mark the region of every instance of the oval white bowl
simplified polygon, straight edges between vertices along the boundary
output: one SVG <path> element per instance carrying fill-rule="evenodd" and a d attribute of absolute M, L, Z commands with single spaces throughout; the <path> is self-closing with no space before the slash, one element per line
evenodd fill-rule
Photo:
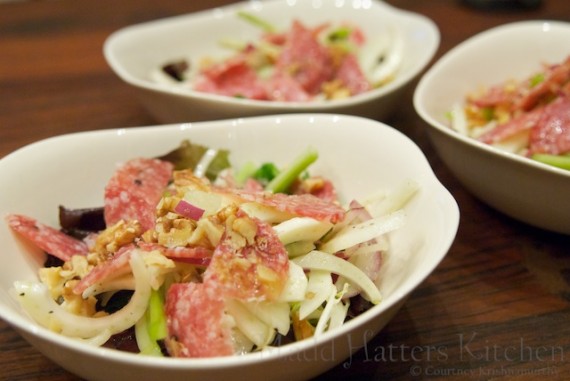
<path fill-rule="evenodd" d="M 570 235 L 570 171 L 549 166 L 515 154 L 509 153 L 460 134 L 451 129 L 446 114 L 454 104 L 463 100 L 466 94 L 480 88 L 496 84 L 512 78 L 523 79 L 537 70 L 541 63 L 558 63 L 570 54 L 570 23 L 538 20 L 507 24 L 483 32 L 465 41 L 447 53 L 424 74 L 414 93 L 414 106 L 418 114 L 427 122 L 429 135 L 440 157 L 462 184 L 474 195 L 494 208 L 511 217 L 536 227 Z"/>
<path fill-rule="evenodd" d="M 432 21 L 421 15 L 397 9 L 381 1 L 337 1 L 333 0 L 309 1 L 270 0 L 266 1 L 246 1 L 215 9 L 148 22 L 126 27 L 115 32 L 106 40 L 103 49 L 105 58 L 112 69 L 122 80 L 134 88 L 142 103 L 156 119 L 162 123 L 196 121 L 281 113 L 318 112 L 330 112 L 357 115 L 382 119 L 394 109 L 404 89 L 428 64 L 438 48 L 440 39 L 438 28 Z M 242 10 L 252 13 L 283 29 L 288 28 L 293 19 L 298 19 L 310 26 L 322 23 L 348 21 L 360 26 L 367 37 L 371 37 L 385 33 L 392 33 L 399 36 L 403 42 L 402 64 L 393 81 L 377 89 L 344 100 L 304 102 L 282 102 L 241 99 L 199 92 L 167 84 L 157 83 L 151 79 L 151 73 L 168 61 L 182 57 L 194 57 L 215 56 L 228 53 L 220 45 L 220 41 L 229 38 L 258 40 L 259 29 L 249 26 L 237 17 L 235 13 Z"/>
<path fill-rule="evenodd" d="M 104 187 L 117 162 L 140 156 L 158 156 L 169 151 L 185 139 L 209 146 L 229 149 L 231 162 L 238 166 L 249 160 L 260 162 L 270 160 L 283 165 L 309 145 L 318 149 L 319 158 L 310 172 L 331 178 L 343 199 L 365 196 L 378 190 L 392 187 L 409 178 L 418 182 L 421 188 L 416 197 L 405 209 L 408 217 L 406 225 L 390 235 L 391 248 L 378 285 L 384 298 L 381 303 L 336 330 L 315 339 L 298 342 L 281 347 L 274 351 L 222 358 L 186 359 L 145 357 L 103 348 L 95 348 L 44 329 L 30 320 L 9 295 L 8 291 L 16 280 L 35 279 L 41 256 L 31 246 L 17 237 L 3 222 L 0 227 L 0 316 L 41 352 L 66 369 L 88 380 L 132 379 L 141 381 L 163 379 L 176 380 L 266 380 L 269 369 L 273 380 L 299 380 L 311 378 L 342 362 L 369 340 L 393 317 L 410 293 L 432 272 L 444 257 L 453 242 L 459 223 L 459 211 L 455 200 L 436 178 L 422 152 L 410 139 L 391 127 L 371 120 L 349 116 L 309 114 L 290 115 L 284 115 L 78 133 L 51 138 L 25 147 L 0 160 L 0 175 L 5 185 L 0 188 L 0 216 L 16 212 L 32 216 L 47 224 L 58 227 L 57 212 L 58 204 L 70 207 L 90 207 L 102 205 Z"/>

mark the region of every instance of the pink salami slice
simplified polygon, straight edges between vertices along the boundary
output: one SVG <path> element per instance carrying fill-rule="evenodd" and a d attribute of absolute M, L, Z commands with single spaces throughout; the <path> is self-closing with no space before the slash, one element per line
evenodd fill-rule
<path fill-rule="evenodd" d="M 556 96 L 563 86 L 570 81 L 570 55 L 566 60 L 559 64 L 550 66 L 545 69 L 544 78 L 541 82 L 535 85 L 534 86 L 530 80 L 523 83 L 529 88 L 514 107 L 524 110 L 529 110 L 535 107 L 540 103 L 548 102 L 552 97 Z"/>
<path fill-rule="evenodd" d="M 142 249 L 146 251 L 158 250 L 165 256 L 170 259 L 181 262 L 190 263 L 190 264 L 206 266 L 210 263 L 211 258 L 213 254 L 213 250 L 208 248 L 199 246 L 193 247 L 174 247 L 170 248 L 154 243 L 149 243 L 141 242 L 137 245 Z"/>
<path fill-rule="evenodd" d="M 68 261 L 73 255 L 85 255 L 88 251 L 87 244 L 81 241 L 69 236 L 54 228 L 41 223 L 34 219 L 26 216 L 15 214 L 10 214 L 6 219 L 9 226 L 18 233 L 35 244 L 38 248 L 64 261 Z"/>
<path fill-rule="evenodd" d="M 280 193 L 275 194 L 266 192 L 241 190 L 237 189 L 228 189 L 219 191 L 233 194 L 245 201 L 250 201 L 255 202 L 286 212 L 299 216 L 308 217 L 323 221 L 329 221 L 335 224 L 344 218 L 345 212 L 343 208 L 336 203 L 323 199 L 311 194 L 307 194 L 291 195 Z"/>
<path fill-rule="evenodd" d="M 531 132 L 530 137 L 530 154 L 537 153 L 543 153 L 556 155 L 563 154 L 570 151 L 570 97 L 562 96 L 544 108 L 543 114 L 536 126 Z"/>
<path fill-rule="evenodd" d="M 253 192 L 263 191 L 264 188 L 262 184 L 258 181 L 254 179 L 250 178 L 248 178 L 245 183 L 243 187 L 244 190 L 249 191 L 255 191 Z"/>
<path fill-rule="evenodd" d="M 178 357 L 205 357 L 228 356 L 234 353 L 230 327 L 224 322 L 224 302 L 220 293 L 211 285 L 203 283 L 183 283 L 172 285 L 168 290 L 165 303 L 168 333 L 167 347 L 171 355 Z"/>
<path fill-rule="evenodd" d="M 132 253 L 135 248 L 135 244 L 131 244 L 122 247 L 108 260 L 97 265 L 84 277 L 77 283 L 73 289 L 73 292 L 78 295 L 82 294 L 85 290 L 93 285 L 107 281 L 127 274 L 131 272 L 131 268 L 129 264 L 130 258 Z"/>
<path fill-rule="evenodd" d="M 242 237 L 236 238 L 236 233 L 231 230 L 231 226 L 227 227 L 222 239 L 216 248 L 210 264 L 204 274 L 204 282 L 216 284 L 224 295 L 243 300 L 274 300 L 280 295 L 287 280 L 289 263 L 287 252 L 272 227 L 268 224 L 256 219 L 251 219 L 242 212 L 238 212 L 237 217 L 246 219 L 254 222 L 257 230 L 254 238 L 253 243 L 245 242 Z"/>
<path fill-rule="evenodd" d="M 233 97 L 237 97 L 250 99 L 267 100 L 267 94 L 265 88 L 258 78 L 256 73 L 247 63 L 244 56 L 240 55 L 211 67 L 204 71 L 200 77 L 195 80 L 194 87 L 195 90 Z"/>
<path fill-rule="evenodd" d="M 493 86 L 488 88 L 485 94 L 477 97 L 470 97 L 469 102 L 479 107 L 483 108 L 490 107 L 494 107 L 500 105 L 508 105 L 512 104 L 517 93 L 511 91 L 509 92 L 505 91 L 505 85 L 501 85 L 499 86 Z"/>
<path fill-rule="evenodd" d="M 293 185 L 292 192 L 294 194 L 300 195 L 301 194 L 311 194 L 315 196 L 320 199 L 330 203 L 334 203 L 338 202 L 338 198 L 336 190 L 333 184 L 330 180 L 320 177 L 316 176 L 311 179 L 310 178 L 311 182 L 316 182 L 319 186 L 313 186 L 309 188 L 308 187 L 305 182 L 299 182 Z"/>
<path fill-rule="evenodd" d="M 269 79 L 267 86 L 268 95 L 272 100 L 279 101 L 300 102 L 304 102 L 310 100 L 310 95 L 292 76 L 282 72 L 276 72 L 274 76 Z"/>
<path fill-rule="evenodd" d="M 110 226 L 121 220 L 139 220 L 144 230 L 153 229 L 155 222 L 155 208 L 161 197 L 171 177 L 173 167 L 171 163 L 155 159 L 140 158 L 131 160 L 121 165 L 110 179 L 105 189 L 105 203 L 104 212 L 106 225 Z"/>
<path fill-rule="evenodd" d="M 490 144 L 500 142 L 522 132 L 529 132 L 534 127 L 541 117 L 543 110 L 542 108 L 538 108 L 530 112 L 524 114 L 496 127 L 479 137 L 479 140 L 485 143 Z"/>
<path fill-rule="evenodd" d="M 332 78 L 334 71 L 331 55 L 326 48 L 320 44 L 312 31 L 296 20 L 293 24 L 285 45 L 276 63 L 276 70 L 286 75 L 290 75 L 310 94 L 316 94 L 320 92 L 322 84 Z"/>
<path fill-rule="evenodd" d="M 336 78 L 349 90 L 351 95 L 356 95 L 370 90 L 371 86 L 370 83 L 362 71 L 355 55 L 353 54 L 348 54 L 343 60 L 337 71 Z"/>

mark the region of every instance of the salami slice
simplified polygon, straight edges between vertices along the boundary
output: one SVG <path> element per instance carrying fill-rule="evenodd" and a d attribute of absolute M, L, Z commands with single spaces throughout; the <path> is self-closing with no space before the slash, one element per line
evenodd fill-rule
<path fill-rule="evenodd" d="M 84 242 L 67 235 L 56 229 L 47 225 L 43 224 L 32 218 L 23 215 L 11 214 L 6 219 L 9 226 L 18 233 L 35 244 L 38 248 L 64 261 L 68 261 L 73 255 L 85 255 L 88 251 L 88 247 Z"/>
<path fill-rule="evenodd" d="M 541 117 L 543 110 L 541 107 L 528 113 L 523 114 L 503 124 L 502 124 L 480 136 L 479 140 L 485 143 L 490 144 L 497 143 L 514 136 L 519 133 L 528 132 L 534 127 Z"/>
<path fill-rule="evenodd" d="M 277 209 L 277 210 L 290 213 L 298 216 L 309 217 L 323 221 L 328 221 L 334 223 L 341 221 L 344 217 L 345 212 L 343 208 L 335 203 L 326 199 L 320 198 L 312 194 L 303 194 L 291 195 L 280 193 L 275 194 L 261 191 L 249 191 L 241 189 L 227 189 L 219 191 L 233 194 L 245 201 L 254 202 Z"/>
<path fill-rule="evenodd" d="M 240 211 L 231 223 L 226 223 L 227 227 L 222 239 L 216 248 L 210 264 L 204 274 L 204 282 L 216 284 L 225 296 L 246 300 L 274 300 L 280 295 L 287 280 L 289 263 L 287 252 L 275 232 L 270 225 L 259 220 L 250 218 Z"/>
<path fill-rule="evenodd" d="M 543 80 L 534 86 L 531 79 L 522 84 L 525 85 L 529 88 L 526 92 L 520 92 L 524 94 L 514 107 L 524 110 L 530 110 L 535 107 L 540 103 L 544 104 L 557 95 L 562 88 L 570 79 L 570 56 L 568 56 L 565 61 L 559 64 L 546 67 Z"/>
<path fill-rule="evenodd" d="M 556 155 L 570 152 L 570 96 L 562 96 L 547 106 L 546 106 L 543 114 L 536 126 L 531 132 L 530 137 L 530 154 L 539 153 L 543 153 Z"/>
<path fill-rule="evenodd" d="M 337 70 L 336 76 L 341 82 L 350 92 L 351 95 L 355 95 L 371 90 L 371 85 L 361 69 L 355 54 L 347 54 Z"/>
<path fill-rule="evenodd" d="M 309 93 L 290 75 L 286 73 L 277 71 L 270 79 L 267 84 L 268 94 L 271 100 L 280 101 L 307 102 L 310 98 Z"/>
<path fill-rule="evenodd" d="M 258 79 L 256 73 L 247 63 L 244 56 L 240 55 L 229 60 L 215 65 L 205 70 L 199 78 L 195 81 L 194 90 L 234 97 L 239 97 L 251 99 L 263 100 L 267 100 L 267 94 L 265 88 Z"/>
<path fill-rule="evenodd" d="M 171 177 L 173 166 L 170 162 L 153 159 L 140 158 L 128 161 L 119 167 L 109 181 L 105 189 L 105 200 L 104 213 L 106 225 L 110 226 L 121 220 L 138 220 L 145 231 L 153 228 L 155 223 L 155 208 L 161 197 Z"/>
<path fill-rule="evenodd" d="M 513 91 L 506 91 L 504 85 L 499 86 L 495 86 L 489 87 L 483 95 L 475 97 L 469 97 L 469 102 L 476 106 L 481 107 L 479 108 L 494 107 L 500 105 L 510 106 L 514 101 L 515 97 L 517 93 Z"/>
<path fill-rule="evenodd" d="M 297 195 L 306 194 L 312 194 L 318 198 L 330 203 L 334 203 L 338 202 L 338 198 L 336 190 L 333 184 L 330 180 L 323 178 L 319 176 L 317 176 L 298 182 L 292 186 L 292 193 Z"/>
<path fill-rule="evenodd" d="M 287 37 L 287 41 L 276 63 L 276 70 L 286 75 L 292 75 L 302 88 L 310 94 L 316 94 L 320 92 L 322 84 L 331 79 L 334 73 L 332 58 L 326 47 L 320 44 L 316 38 L 312 30 L 306 27 L 296 19 Z"/>
<path fill-rule="evenodd" d="M 224 316 L 224 302 L 221 295 L 212 285 L 203 283 L 183 283 L 172 285 L 168 290 L 166 297 L 165 308 L 168 332 L 167 347 L 171 355 L 178 357 L 211 357 L 232 355 L 234 351 L 231 336 L 231 329 Z"/>
<path fill-rule="evenodd" d="M 208 248 L 199 246 L 193 247 L 183 247 L 181 246 L 170 248 L 154 243 L 149 243 L 141 242 L 137 245 L 142 249 L 146 251 L 158 250 L 165 256 L 170 259 L 181 262 L 190 263 L 190 264 L 206 266 L 210 263 L 211 258 L 214 251 Z"/>
<path fill-rule="evenodd" d="M 131 269 L 129 262 L 132 253 L 135 248 L 134 244 L 121 247 L 112 258 L 95 266 L 90 272 L 77 283 L 73 289 L 73 292 L 78 295 L 82 294 L 86 289 L 95 284 L 103 282 L 130 273 Z"/>

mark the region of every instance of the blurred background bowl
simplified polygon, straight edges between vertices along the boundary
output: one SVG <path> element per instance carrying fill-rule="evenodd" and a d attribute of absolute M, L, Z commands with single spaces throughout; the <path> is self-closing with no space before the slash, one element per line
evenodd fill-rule
<path fill-rule="evenodd" d="M 389 115 L 396 106 L 405 87 L 425 69 L 439 46 L 440 37 L 438 28 L 432 21 L 421 15 L 397 9 L 381 1 L 375 0 L 364 2 L 324 0 L 319 2 L 303 1 L 270 0 L 266 1 L 246 1 L 210 10 L 153 21 L 126 27 L 110 35 L 104 44 L 104 55 L 112 70 L 126 83 L 133 87 L 142 103 L 159 122 L 166 123 L 207 120 L 295 112 L 330 112 L 364 116 L 381 120 Z M 292 102 L 262 101 L 236 98 L 194 91 L 188 88 L 156 82 L 151 74 L 168 62 L 184 57 L 191 57 L 196 60 L 209 56 L 229 55 L 219 43 L 227 38 L 257 41 L 261 34 L 259 29 L 247 24 L 235 14 L 240 11 L 245 11 L 267 21 L 279 29 L 288 29 L 295 18 L 310 27 L 327 22 L 348 22 L 359 26 L 370 40 L 386 35 L 395 36 L 401 43 L 401 65 L 392 81 L 376 89 L 345 99 L 330 101 Z"/>
<path fill-rule="evenodd" d="M 570 235 L 570 171 L 549 166 L 519 155 L 501 150 L 461 134 L 451 129 L 448 116 L 453 105 L 464 100 L 468 93 L 512 79 L 524 79 L 537 71 L 542 63 L 561 63 L 570 53 L 570 23 L 555 21 L 537 21 L 511 23 L 488 30 L 470 38 L 448 52 L 425 73 L 415 90 L 413 102 L 416 111 L 427 124 L 429 137 L 442 160 L 463 185 L 474 195 L 492 207 L 513 218 L 539 228 Z"/>

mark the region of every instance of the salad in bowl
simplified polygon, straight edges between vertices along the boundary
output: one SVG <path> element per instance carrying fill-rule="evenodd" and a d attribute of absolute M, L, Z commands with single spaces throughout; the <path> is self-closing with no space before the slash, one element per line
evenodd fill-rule
<path fill-rule="evenodd" d="M 412 292 L 437 266 L 452 245 L 459 222 L 459 210 L 452 196 L 437 179 L 419 148 L 403 134 L 381 122 L 341 115 L 301 114 L 95 131 L 58 136 L 26 146 L 0 160 L 0 175 L 10 186 L 0 187 L 0 256 L 6 265 L 0 268 L 0 316 L 45 356 L 82 378 L 93 380 L 121 379 L 126 374 L 141 381 L 167 377 L 171 380 L 227 380 L 239 373 L 241 379 L 265 380 L 269 368 L 275 380 L 301 380 L 316 376 L 349 358 L 388 323 Z M 41 192 L 41 197 L 30 197 L 30 190 Z M 302 143 L 290 136 L 303 136 Z M 43 170 L 36 171 L 39 159 Z"/>
<path fill-rule="evenodd" d="M 553 63 L 543 63 L 542 69 L 523 79 L 510 79 L 502 83 L 467 95 L 465 104 L 457 103 L 450 113 L 451 125 L 454 130 L 500 149 L 527 157 L 543 163 L 570 170 L 570 55 L 564 61 Z"/>
<path fill-rule="evenodd" d="M 335 100 L 348 98 L 382 86 L 393 80 L 402 64 L 403 44 L 402 37 L 390 32 L 379 36 L 367 36 L 359 25 L 349 22 L 324 22 L 310 27 L 295 17 L 287 29 L 283 30 L 251 13 L 240 11 L 235 15 L 261 30 L 254 39 L 234 40 L 229 38 L 219 42 L 229 51 L 217 57 L 189 57 L 166 63 L 159 69 L 153 71 L 152 76 L 158 83 L 174 85 L 202 92 L 240 98 L 270 101 L 297 102 L 309 102 L 317 100 Z"/>
<path fill-rule="evenodd" d="M 159 158 L 134 158 L 120 164 L 105 186 L 103 207 L 75 210 L 59 208 L 60 229 L 46 225 L 29 216 L 11 213 L 5 218 L 9 226 L 49 255 L 39 273 L 39 281 L 16 281 L 12 293 L 25 310 L 41 325 L 63 335 L 118 349 L 135 349 L 136 353 L 176 357 L 216 357 L 266 350 L 283 343 L 307 339 L 334 329 L 382 300 L 376 284 L 389 243 L 385 234 L 405 224 L 404 206 L 417 190 L 417 184 L 410 180 L 380 197 L 350 201 L 346 208 L 340 205 L 334 185 L 330 180 L 306 172 L 319 153 L 310 148 L 283 170 L 270 161 L 259 165 L 248 163 L 238 170 L 230 166 L 227 151 L 213 149 L 184 141 L 180 147 Z M 125 337 L 133 337 L 131 344 Z"/>

